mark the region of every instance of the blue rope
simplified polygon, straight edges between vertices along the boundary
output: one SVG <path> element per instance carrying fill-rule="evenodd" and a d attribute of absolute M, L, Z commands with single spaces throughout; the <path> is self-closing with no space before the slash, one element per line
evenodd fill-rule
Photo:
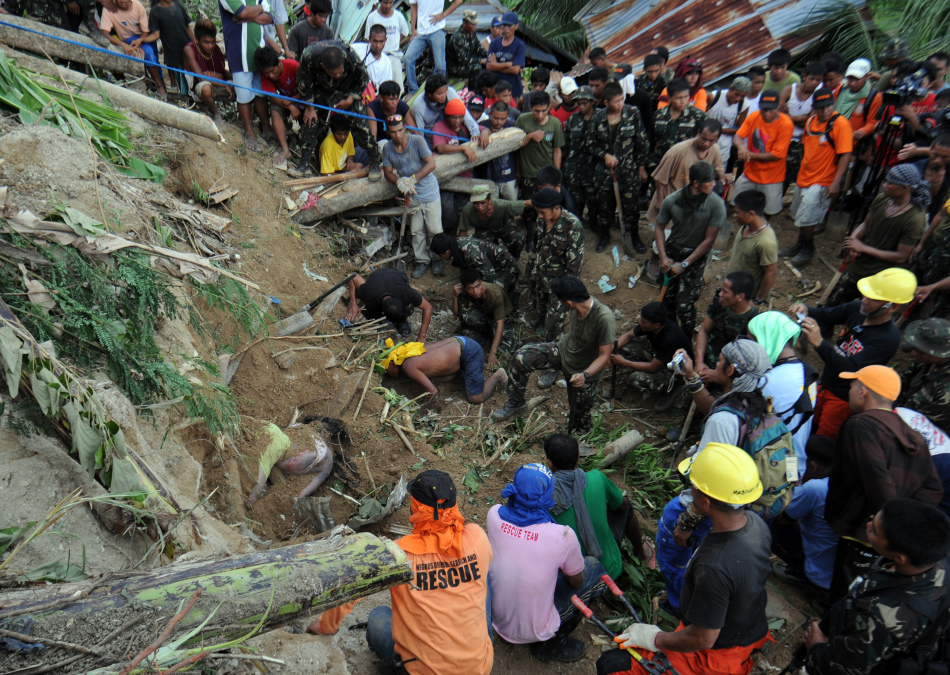
<path fill-rule="evenodd" d="M 356 118 L 384 124 L 385 129 L 385 121 L 377 118 L 368 116 L 342 109 L 326 106 L 312 102 L 284 96 L 278 93 L 268 92 L 251 87 L 240 85 L 233 82 L 198 74 L 161 63 L 159 67 L 170 71 L 188 75 L 225 86 L 229 86 L 246 90 L 262 96 L 284 100 L 299 105 L 303 105 Z M 0 25 L 13 28 L 56 40 L 82 48 L 125 59 L 148 66 L 157 65 L 143 59 L 107 49 L 94 45 L 90 45 L 0 20 Z M 407 126 L 408 129 L 425 134 L 445 136 L 429 130 Z M 446 137 L 465 142 L 472 140 L 460 137 Z"/>

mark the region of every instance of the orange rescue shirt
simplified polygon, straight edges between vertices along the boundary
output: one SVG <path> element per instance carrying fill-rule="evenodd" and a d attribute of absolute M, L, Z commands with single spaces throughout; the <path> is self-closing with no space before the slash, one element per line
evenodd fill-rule
<path fill-rule="evenodd" d="M 828 133 L 835 146 L 830 143 L 824 132 L 827 123 L 818 122 L 817 115 L 813 115 L 806 122 L 802 139 L 804 154 L 796 185 L 803 189 L 815 185 L 827 187 L 833 182 L 837 171 L 836 155 L 853 152 L 853 133 L 849 120 L 838 114 Z"/>
<path fill-rule="evenodd" d="M 467 523 L 462 534 L 463 557 L 456 559 L 434 554 L 407 554 L 414 571 L 413 583 L 418 590 L 407 584 L 393 587 L 391 593 L 393 616 L 392 626 L 396 652 L 404 663 L 406 671 L 412 675 L 444 675 L 448 673 L 472 675 L 489 675 L 493 664 L 493 647 L 488 635 L 486 611 L 487 577 L 493 552 L 486 533 L 477 524 Z"/>
<path fill-rule="evenodd" d="M 781 183 L 785 180 L 787 155 L 794 129 L 794 124 L 788 115 L 782 113 L 771 123 L 765 123 L 759 110 L 748 115 L 737 133 L 738 137 L 744 139 L 750 152 L 757 153 L 752 140 L 753 135 L 757 130 L 765 145 L 765 152 L 770 153 L 780 159 L 768 162 L 750 161 L 745 163 L 744 174 L 752 183 L 763 185 Z"/>

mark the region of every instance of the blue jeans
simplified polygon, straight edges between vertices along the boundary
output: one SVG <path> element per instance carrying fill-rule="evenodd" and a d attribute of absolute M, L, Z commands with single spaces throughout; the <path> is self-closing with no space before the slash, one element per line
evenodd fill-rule
<path fill-rule="evenodd" d="M 678 518 L 685 509 L 677 495 L 666 506 L 658 523 L 657 538 L 657 565 L 664 578 L 670 605 L 678 610 L 687 566 L 693 554 L 700 543 L 711 530 L 711 521 L 706 517 L 692 534 L 695 545 L 688 547 L 681 547 L 675 542 L 673 534 Z"/>
<path fill-rule="evenodd" d="M 417 81 L 415 64 L 422 54 L 427 44 L 432 50 L 435 67 L 434 73 L 446 75 L 446 59 L 445 52 L 446 38 L 444 29 L 425 35 L 419 35 L 412 39 L 406 50 L 405 59 L 407 78 L 407 97 L 418 91 L 419 85 Z"/>
<path fill-rule="evenodd" d="M 597 597 L 605 591 L 606 585 L 600 577 L 607 573 L 598 559 L 591 556 L 584 556 L 585 566 L 583 573 L 584 581 L 580 588 L 573 587 L 565 578 L 563 572 L 558 573 L 554 596 L 554 603 L 563 623 L 577 611 L 571 600 L 572 596 L 577 595 L 580 600 L 588 605 L 592 598 Z"/>
<path fill-rule="evenodd" d="M 396 652 L 392 629 L 392 608 L 380 605 L 372 610 L 367 620 L 366 639 L 371 649 L 380 660 L 382 667 L 387 670 L 395 670 L 400 667 L 400 657 Z M 486 614 L 489 638 L 493 641 L 492 617 L 491 599 L 492 595 L 491 574 L 487 575 Z M 396 672 L 405 672 L 400 670 Z"/>
<path fill-rule="evenodd" d="M 140 46 L 144 54 L 143 59 L 150 65 L 159 66 L 159 61 L 158 56 L 155 48 L 154 43 L 146 43 L 142 42 Z M 131 36 L 125 40 L 125 44 L 130 44 L 141 36 Z"/>

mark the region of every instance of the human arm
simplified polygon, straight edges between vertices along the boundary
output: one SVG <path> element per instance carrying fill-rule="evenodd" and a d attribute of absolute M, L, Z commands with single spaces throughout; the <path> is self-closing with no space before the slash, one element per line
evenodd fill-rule
<path fill-rule="evenodd" d="M 367 120 L 367 124 L 369 128 L 371 137 L 376 138 L 377 134 L 377 123 L 375 114 L 371 106 L 366 106 L 366 115 L 373 119 Z"/>
<path fill-rule="evenodd" d="M 933 291 L 939 291 L 950 290 L 950 277 L 948 277 L 928 286 L 921 286 L 916 289 L 915 294 L 915 298 L 918 302 L 922 302 L 928 298 Z"/>
<path fill-rule="evenodd" d="M 712 247 L 721 228 L 711 226 L 706 229 L 704 240 L 689 254 L 685 260 L 688 264 L 693 265 L 704 257 Z M 673 273 L 677 275 L 681 274 L 684 269 L 680 262 L 676 262 L 669 268 Z"/>
<path fill-rule="evenodd" d="M 935 231 L 945 217 L 946 209 L 941 209 L 934 217 L 926 229 L 920 240 L 914 248 L 911 255 L 911 261 L 915 260 L 921 253 L 925 244 L 929 241 Z"/>
<path fill-rule="evenodd" d="M 356 293 L 357 289 L 365 283 L 365 279 L 360 275 L 357 274 L 354 278 L 350 280 L 348 284 L 349 300 L 349 305 L 345 320 L 351 322 L 356 318 L 360 311 L 357 302 Z"/>
<path fill-rule="evenodd" d="M 788 114 L 788 102 L 790 98 L 791 94 L 791 84 L 782 89 L 779 95 L 779 105 L 778 109 L 783 113 Z"/>
<path fill-rule="evenodd" d="M 766 301 L 777 277 L 777 262 L 761 266 L 763 273 L 763 277 L 755 297 L 764 301 Z"/>
<path fill-rule="evenodd" d="M 705 357 L 708 347 L 709 340 L 714 326 L 713 318 L 707 314 L 700 326 L 696 336 L 695 349 L 696 359 L 694 369 L 707 384 L 711 382 L 714 371 L 710 371 L 705 363 Z"/>
<path fill-rule="evenodd" d="M 648 362 L 635 362 L 624 358 L 618 354 L 610 354 L 610 363 L 614 365 L 619 365 L 633 370 L 638 372 L 653 373 L 659 372 L 665 364 L 654 356 L 652 360 Z"/>
<path fill-rule="evenodd" d="M 420 328 L 417 338 L 417 342 L 425 342 L 425 340 L 433 312 L 433 308 L 431 304 L 427 299 L 423 298 L 422 302 L 419 306 L 422 311 L 422 316 Z"/>
<path fill-rule="evenodd" d="M 418 6 L 416 2 L 410 3 L 410 13 L 411 35 L 411 39 L 415 39 L 418 35 L 417 31 L 418 17 Z"/>
<path fill-rule="evenodd" d="M 583 387 L 588 378 L 583 373 L 587 373 L 588 376 L 592 376 L 604 369 L 610 360 L 610 356 L 613 349 L 613 340 L 608 344 L 600 345 L 598 349 L 598 357 L 581 373 L 576 373 L 570 376 L 570 384 L 575 387 Z"/>
<path fill-rule="evenodd" d="M 703 387 L 697 391 L 690 392 L 693 399 L 697 407 L 697 411 L 703 416 L 707 415 L 714 401 L 714 397 Z M 683 356 L 683 370 L 681 374 L 684 379 L 688 381 L 693 381 L 698 377 L 698 373 L 695 371 L 692 360 L 684 349 L 679 349 L 675 354 Z"/>
<path fill-rule="evenodd" d="M 418 368 L 415 364 L 415 359 L 411 358 L 407 358 L 402 365 L 402 371 L 405 376 L 411 380 L 419 384 L 429 395 L 425 400 L 425 407 L 433 402 L 438 392 L 438 390 L 429 377 Z"/>
<path fill-rule="evenodd" d="M 486 361 L 486 367 L 491 368 L 498 364 L 497 355 L 505 328 L 505 320 L 501 319 L 496 321 L 494 336 L 492 342 Z"/>
<path fill-rule="evenodd" d="M 837 196 L 840 192 L 844 177 L 849 167 L 852 153 L 850 152 L 838 153 L 837 157 L 838 161 L 835 177 L 827 189 L 827 193 L 829 197 Z"/>
<path fill-rule="evenodd" d="M 552 162 L 554 166 L 560 169 L 562 162 L 562 155 L 561 148 L 557 147 L 553 149 L 553 153 Z"/>
<path fill-rule="evenodd" d="M 455 145 L 450 143 L 443 143 L 434 145 L 434 149 L 437 154 L 443 155 L 459 153 L 464 153 L 467 159 L 471 162 L 477 161 L 477 157 L 471 144 L 469 143 Z"/>
<path fill-rule="evenodd" d="M 418 128 L 415 118 L 411 110 L 407 110 L 404 116 L 404 121 L 407 127 L 414 127 Z M 411 131 L 411 133 L 417 133 L 419 132 Z"/>
<path fill-rule="evenodd" d="M 435 156 L 421 137 L 416 137 L 420 139 L 417 141 L 410 139 L 410 142 L 415 142 L 420 144 L 419 151 L 424 163 L 421 169 L 417 170 L 414 175 L 416 182 L 420 181 L 434 171 L 436 167 Z"/>
<path fill-rule="evenodd" d="M 434 15 L 431 15 L 430 20 L 432 24 L 436 24 L 440 22 L 455 11 L 463 2 L 463 0 L 454 0 L 450 6 L 442 12 Z"/>

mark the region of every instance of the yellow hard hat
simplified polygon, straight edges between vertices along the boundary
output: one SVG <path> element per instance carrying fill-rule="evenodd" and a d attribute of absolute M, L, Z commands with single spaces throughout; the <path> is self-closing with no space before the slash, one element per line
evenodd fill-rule
<path fill-rule="evenodd" d="M 917 285 L 917 280 L 914 274 L 906 269 L 898 268 L 889 268 L 869 277 L 865 277 L 857 282 L 858 288 L 862 295 L 873 300 L 902 304 L 912 302 Z"/>
<path fill-rule="evenodd" d="M 716 500 L 730 504 L 740 505 L 753 503 L 762 495 L 763 489 L 757 468 L 751 457 L 738 447 L 722 443 L 711 442 L 707 444 L 703 450 L 680 463 L 678 467 L 679 471 L 688 477 L 692 483 L 699 491 Z"/>

